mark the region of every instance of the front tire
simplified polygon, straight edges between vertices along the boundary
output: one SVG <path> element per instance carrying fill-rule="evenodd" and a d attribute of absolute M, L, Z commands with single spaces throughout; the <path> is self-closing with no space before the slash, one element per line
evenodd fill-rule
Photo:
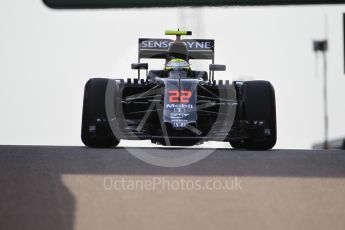
<path fill-rule="evenodd" d="M 89 80 L 86 84 L 84 90 L 83 112 L 82 117 L 82 122 L 81 137 L 82 141 L 85 145 L 89 147 L 100 148 L 109 148 L 117 146 L 119 144 L 119 140 L 116 139 L 112 132 L 107 119 L 105 104 L 105 97 L 108 81 L 108 79 L 99 78 L 95 78 Z"/>
<path fill-rule="evenodd" d="M 254 136 L 250 136 L 246 139 L 239 141 L 230 141 L 230 144 L 235 148 L 242 148 L 260 150 L 265 150 L 273 148 L 276 142 L 277 136 L 276 119 L 276 115 L 275 94 L 274 89 L 270 82 L 266 81 L 249 81 L 243 82 L 242 89 L 242 115 L 241 120 L 250 121 L 263 121 L 265 134 L 262 138 L 259 138 Z"/>

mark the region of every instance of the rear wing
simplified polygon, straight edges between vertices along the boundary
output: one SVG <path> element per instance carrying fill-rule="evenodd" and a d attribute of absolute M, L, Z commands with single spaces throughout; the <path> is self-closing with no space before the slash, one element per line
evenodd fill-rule
<path fill-rule="evenodd" d="M 139 38 L 139 42 L 138 59 L 139 63 L 141 58 L 160 59 L 165 59 L 170 45 L 175 40 L 169 39 L 165 39 L 143 38 Z M 201 59 L 212 60 L 212 63 L 214 63 L 214 40 L 208 39 L 182 39 L 181 41 L 185 43 L 188 49 L 188 55 L 190 59 Z"/>

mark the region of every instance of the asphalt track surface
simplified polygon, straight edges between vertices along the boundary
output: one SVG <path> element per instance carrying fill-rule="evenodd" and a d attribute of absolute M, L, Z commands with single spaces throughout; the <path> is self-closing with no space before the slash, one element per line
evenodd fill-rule
<path fill-rule="evenodd" d="M 164 168 L 147 164 L 135 158 L 125 148 L 107 149 L 93 149 L 82 147 L 27 146 L 0 146 L 0 230 L 31 229 L 102 229 L 261 229 L 345 229 L 345 151 L 341 150 L 320 151 L 310 150 L 237 151 L 229 149 L 216 149 L 213 154 L 193 165 L 177 168 Z M 155 181 L 165 181 L 155 188 L 114 188 L 110 182 L 129 181 Z M 223 185 L 228 181 L 237 185 L 221 189 L 214 187 L 204 187 L 207 182 L 215 183 Z M 146 151 L 157 151 L 171 153 L 178 151 L 191 151 L 184 149 L 145 148 Z M 182 179 L 193 186 L 182 188 Z M 196 189 L 196 184 L 203 185 Z"/>

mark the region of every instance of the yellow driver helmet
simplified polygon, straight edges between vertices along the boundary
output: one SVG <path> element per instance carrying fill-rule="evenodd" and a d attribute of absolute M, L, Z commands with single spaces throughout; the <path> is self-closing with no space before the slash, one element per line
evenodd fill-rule
<path fill-rule="evenodd" d="M 190 64 L 186 61 L 182 59 L 176 58 L 175 59 L 171 59 L 170 61 L 166 63 L 165 68 L 165 70 L 190 70 L 191 68 L 190 69 Z"/>

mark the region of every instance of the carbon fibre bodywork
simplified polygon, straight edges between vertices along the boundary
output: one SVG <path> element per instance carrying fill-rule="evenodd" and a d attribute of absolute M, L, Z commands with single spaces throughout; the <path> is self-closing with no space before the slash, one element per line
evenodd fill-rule
<path fill-rule="evenodd" d="M 192 145 L 206 141 L 229 141 L 235 139 L 246 139 L 248 132 L 260 136 L 264 136 L 264 121 L 245 121 L 235 118 L 240 116 L 241 101 L 236 99 L 241 86 L 240 82 L 235 82 L 231 85 L 229 81 L 218 81 L 211 82 L 200 79 L 168 79 L 152 79 L 148 82 L 138 81 L 108 80 L 106 107 L 113 108 L 107 110 L 107 117 L 106 122 L 110 121 L 109 123 L 114 134 L 118 139 L 123 139 L 138 140 L 149 139 L 154 143 L 158 143 L 166 145 Z M 168 91 L 172 89 L 181 91 L 188 89 L 193 91 L 190 103 L 170 103 Z M 173 82 L 172 86 L 169 84 Z M 176 84 L 180 82 L 179 86 Z"/>

